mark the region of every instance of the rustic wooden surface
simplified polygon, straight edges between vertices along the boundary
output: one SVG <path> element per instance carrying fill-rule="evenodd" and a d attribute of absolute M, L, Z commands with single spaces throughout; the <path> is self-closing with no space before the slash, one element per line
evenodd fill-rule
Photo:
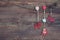
<path fill-rule="evenodd" d="M 41 40 L 41 35 L 40 34 L 41 34 L 41 29 L 38 29 L 38 30 L 34 30 L 33 26 L 36 21 L 36 12 L 34 12 L 36 10 L 26 9 L 26 8 L 17 7 L 17 6 L 10 6 L 10 7 L 0 7 L 0 40 Z M 46 36 L 46 38 L 45 38 L 46 40 L 60 40 L 60 24 L 56 26 L 56 25 L 51 25 L 50 23 L 48 27 L 48 23 L 47 26 L 46 25 L 47 28 L 49 33 L 50 33 Z M 58 10 L 57 10 L 57 13 L 53 13 L 53 17 L 57 18 L 57 16 L 56 15 L 59 15 L 58 20 L 60 16 L 60 14 L 58 14 Z M 58 8 L 59 9 L 59 8 Z M 56 9 L 55 9 L 56 10 Z M 56 11 L 55 11 L 56 12 Z M 41 14 L 41 13 L 40 13 Z M 41 15 L 40 15 L 41 16 Z"/>

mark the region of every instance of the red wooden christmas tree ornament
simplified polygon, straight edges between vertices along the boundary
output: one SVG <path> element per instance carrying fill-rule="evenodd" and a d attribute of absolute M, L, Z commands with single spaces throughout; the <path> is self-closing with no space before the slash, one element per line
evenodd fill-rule
<path fill-rule="evenodd" d="M 46 10 L 46 5 L 43 5 L 42 8 L 44 10 Z"/>
<path fill-rule="evenodd" d="M 42 23 L 41 22 L 37 22 L 39 23 L 34 24 L 34 29 L 39 29 L 42 25 Z"/>
<path fill-rule="evenodd" d="M 42 32 L 43 36 L 46 36 L 48 33 L 47 29 L 45 28 L 44 27 Z"/>
<path fill-rule="evenodd" d="M 53 17 L 49 16 L 48 16 L 47 20 L 51 22 L 54 22 L 55 20 Z"/>

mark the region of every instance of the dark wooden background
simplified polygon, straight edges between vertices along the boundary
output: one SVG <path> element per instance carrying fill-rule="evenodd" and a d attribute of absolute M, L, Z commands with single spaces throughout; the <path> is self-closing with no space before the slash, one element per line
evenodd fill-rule
<path fill-rule="evenodd" d="M 0 2 L 0 40 L 41 40 L 41 35 L 40 34 L 41 34 L 41 29 L 38 29 L 38 30 L 34 30 L 33 26 L 36 21 L 36 11 L 34 10 L 34 6 L 31 7 L 31 6 L 28 5 L 21 6 L 22 5 L 17 3 L 17 5 L 15 5 L 16 3 L 11 3 L 11 4 L 8 4 L 8 1 L 5 1 L 5 3 L 2 1 L 3 3 Z M 45 40 L 60 40 L 60 8 L 58 7 L 57 8 L 53 9 L 53 16 L 55 18 L 55 23 L 52 24 L 47 24 L 46 28 L 47 27 L 48 30 L 48 35 L 46 36 Z M 40 13 L 41 15 L 40 16 L 44 14 L 42 14 Z M 51 2 L 49 1 L 49 2 Z M 26 8 L 26 7 L 28 7 Z M 23 0 L 24 1 L 24 0 Z M 52 1 L 53 1 L 53 0 Z M 12 1 L 11 1 L 12 2 Z M 21 1 L 20 1 L 21 2 Z M 24 3 L 23 3 L 24 4 Z M 18 6 L 17 5 L 18 5 Z M 47 11 L 48 11 L 48 10 Z M 41 18 L 41 17 L 40 17 Z"/>

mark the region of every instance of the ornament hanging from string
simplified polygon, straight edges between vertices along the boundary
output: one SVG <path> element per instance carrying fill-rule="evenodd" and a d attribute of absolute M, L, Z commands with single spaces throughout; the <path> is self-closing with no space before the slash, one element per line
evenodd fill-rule
<path fill-rule="evenodd" d="M 55 22 L 55 19 L 53 17 L 49 16 L 48 16 L 47 20 L 50 22 L 53 22 L 51 23 Z"/>
<path fill-rule="evenodd" d="M 42 35 L 45 36 L 49 33 L 48 32 L 46 28 L 43 28 Z"/>
<path fill-rule="evenodd" d="M 44 10 L 46 10 L 46 5 L 43 5 L 42 8 Z"/>
<path fill-rule="evenodd" d="M 34 29 L 40 29 L 42 25 L 42 23 L 40 22 L 36 22 L 38 23 L 34 24 Z"/>

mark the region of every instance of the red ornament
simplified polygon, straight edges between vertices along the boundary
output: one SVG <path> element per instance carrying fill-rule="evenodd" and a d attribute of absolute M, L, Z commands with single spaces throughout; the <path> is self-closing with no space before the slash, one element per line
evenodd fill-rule
<path fill-rule="evenodd" d="M 46 28 L 43 28 L 43 31 L 42 33 L 45 37 L 48 33 L 48 32 Z"/>
<path fill-rule="evenodd" d="M 46 5 L 43 5 L 42 8 L 44 10 L 46 10 Z"/>
<path fill-rule="evenodd" d="M 42 23 L 41 22 L 37 22 L 39 23 L 34 24 L 34 29 L 39 29 L 42 25 Z"/>
<path fill-rule="evenodd" d="M 49 20 L 47 21 L 53 22 L 56 20 L 52 17 L 50 16 L 49 15 L 47 19 Z"/>

